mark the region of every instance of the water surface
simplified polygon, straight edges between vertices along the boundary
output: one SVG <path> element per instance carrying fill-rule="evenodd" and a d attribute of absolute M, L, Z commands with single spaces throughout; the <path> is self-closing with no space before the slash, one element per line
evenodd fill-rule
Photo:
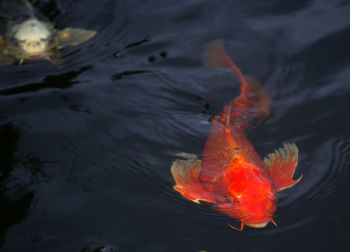
<path fill-rule="evenodd" d="M 194 251 L 348 251 L 350 247 L 349 190 L 350 140 L 348 115 L 350 88 L 350 35 L 349 2 L 321 0 L 288 2 L 275 0 L 265 1 L 137 1 L 115 0 L 93 1 L 41 0 L 36 5 L 58 28 L 75 27 L 97 30 L 99 34 L 85 43 L 62 51 L 65 62 L 64 68 L 59 69 L 49 62 L 44 61 L 0 67 L 0 205 L 2 210 L 0 230 L 2 251 Z M 304 174 L 302 181 L 292 188 L 280 193 L 276 219 L 278 229 L 271 225 L 263 229 L 247 229 L 240 233 L 231 229 L 225 223 L 240 224 L 204 206 L 193 204 L 172 190 L 173 181 L 170 172 L 170 167 L 178 152 L 189 152 L 201 156 L 210 127 L 209 117 L 219 114 L 224 105 L 239 94 L 238 80 L 228 72 L 208 69 L 201 64 L 201 56 L 207 43 L 219 38 L 224 38 L 226 51 L 246 75 L 252 76 L 261 81 L 274 102 L 271 107 L 271 116 L 262 124 L 246 132 L 262 158 L 285 142 L 295 142 L 301 151 L 296 175 Z"/>

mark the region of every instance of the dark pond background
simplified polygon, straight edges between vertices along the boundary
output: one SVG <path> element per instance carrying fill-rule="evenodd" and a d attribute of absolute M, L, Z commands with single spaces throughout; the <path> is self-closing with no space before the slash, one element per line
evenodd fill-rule
<path fill-rule="evenodd" d="M 350 173 L 350 118 L 350 2 L 345 0 L 281 1 L 242 0 L 230 1 L 191 0 L 185 1 L 161 0 L 157 1 L 109 0 L 93 1 L 39 0 L 36 7 L 60 29 L 68 26 L 98 30 L 96 37 L 79 46 L 62 49 L 66 65 L 61 69 L 46 61 L 0 67 L 0 251 L 75 251 L 80 252 L 105 251 L 209 251 L 350 251 Z M 207 43 L 219 38 L 225 38 L 225 49 L 245 74 L 250 75 L 261 81 L 274 102 L 271 107 L 271 116 L 262 124 L 249 130 L 247 134 L 262 157 L 281 146 L 283 142 L 295 142 L 300 150 L 300 162 L 295 175 L 303 174 L 303 179 L 298 185 L 280 194 L 276 220 L 278 229 L 270 225 L 263 229 L 246 228 L 243 232 L 234 231 L 227 226 L 227 221 L 237 226 L 239 223 L 207 208 L 188 201 L 172 190 L 173 181 L 170 172 L 170 167 L 178 152 L 190 152 L 201 156 L 210 127 L 209 118 L 218 114 L 225 104 L 239 94 L 238 80 L 228 72 L 208 69 L 201 64 L 201 56 Z"/>

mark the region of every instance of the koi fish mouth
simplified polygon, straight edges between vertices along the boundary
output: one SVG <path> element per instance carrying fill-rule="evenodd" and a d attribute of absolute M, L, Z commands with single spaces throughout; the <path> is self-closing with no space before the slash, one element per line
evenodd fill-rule
<path fill-rule="evenodd" d="M 271 221 L 265 221 L 267 222 L 255 223 L 246 223 L 247 226 L 255 228 L 263 228 Z"/>
<path fill-rule="evenodd" d="M 21 65 L 24 60 L 37 61 L 45 59 L 49 59 L 48 55 L 46 54 L 38 54 L 36 55 L 22 55 L 22 57 L 20 59 L 20 63 Z"/>
<path fill-rule="evenodd" d="M 274 219 L 272 219 L 269 221 L 258 223 L 245 223 L 247 226 L 255 228 L 263 228 L 270 222 L 276 227 L 278 226 Z"/>

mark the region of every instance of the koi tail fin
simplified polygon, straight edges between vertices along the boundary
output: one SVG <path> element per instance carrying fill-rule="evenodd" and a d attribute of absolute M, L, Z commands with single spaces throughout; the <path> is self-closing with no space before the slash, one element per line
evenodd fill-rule
<path fill-rule="evenodd" d="M 197 159 L 195 155 L 183 153 L 177 155 L 186 159 L 176 159 L 173 163 L 171 167 L 171 172 L 176 184 L 173 188 L 186 198 L 196 203 L 200 204 L 199 200 L 200 201 L 205 201 L 215 203 L 213 196 L 204 188 L 199 178 L 201 170 L 201 161 Z"/>
<path fill-rule="evenodd" d="M 203 61 L 206 66 L 217 69 L 231 69 L 239 78 L 241 86 L 241 94 L 235 101 L 231 101 L 228 105 L 226 105 L 222 112 L 221 119 L 225 126 L 232 126 L 235 128 L 245 129 L 254 124 L 260 123 L 270 114 L 269 107 L 272 101 L 268 96 L 262 85 L 258 81 L 251 77 L 245 77 L 240 70 L 225 52 L 223 48 L 223 39 L 215 42 L 210 46 L 208 47 L 204 54 Z"/>
<path fill-rule="evenodd" d="M 276 149 L 274 153 L 269 154 L 264 160 L 265 165 L 267 169 L 269 175 L 275 186 L 277 191 L 281 191 L 291 187 L 297 183 L 301 180 L 302 176 L 295 180 L 293 178 L 298 161 L 298 150 L 297 146 L 293 143 L 294 144 L 289 144 L 285 143 L 283 148 Z"/>
<path fill-rule="evenodd" d="M 230 66 L 228 62 L 225 58 L 224 55 L 226 54 L 223 48 L 224 43 L 224 39 L 218 39 L 208 45 L 203 55 L 203 62 L 205 66 L 215 69 L 229 69 Z"/>
<path fill-rule="evenodd" d="M 203 56 L 203 63 L 208 67 L 215 69 L 229 69 L 233 71 L 238 77 L 241 83 L 241 86 L 245 86 L 246 82 L 244 77 L 241 71 L 230 58 L 224 50 L 223 45 L 224 47 L 224 41 L 222 38 L 221 40 L 217 40 L 213 42 L 207 47 L 205 52 Z"/>

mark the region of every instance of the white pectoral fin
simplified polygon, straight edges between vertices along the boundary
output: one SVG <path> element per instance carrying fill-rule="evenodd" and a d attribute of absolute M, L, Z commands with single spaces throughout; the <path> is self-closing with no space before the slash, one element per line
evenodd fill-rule
<path fill-rule="evenodd" d="M 90 39 L 95 36 L 97 32 L 92 30 L 88 30 L 77 28 L 65 28 L 65 29 L 58 31 L 57 34 L 59 40 L 59 44 L 64 47 L 65 46 L 74 46 L 84 42 Z"/>

